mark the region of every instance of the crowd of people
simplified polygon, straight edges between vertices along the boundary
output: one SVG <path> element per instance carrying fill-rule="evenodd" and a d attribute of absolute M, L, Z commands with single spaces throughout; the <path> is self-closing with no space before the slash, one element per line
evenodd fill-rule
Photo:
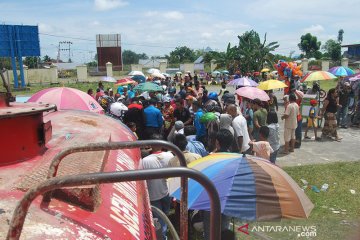
<path fill-rule="evenodd" d="M 184 154 L 187 163 L 216 152 L 230 152 L 246 154 L 252 154 L 275 163 L 280 149 L 280 127 L 278 115 L 283 119 L 284 137 L 284 145 L 282 154 L 289 154 L 301 145 L 303 117 L 300 112 L 300 106 L 304 93 L 291 86 L 283 97 L 285 110 L 283 114 L 279 114 L 278 99 L 272 91 L 268 91 L 270 100 L 265 102 L 258 99 L 247 99 L 230 93 L 226 88 L 226 82 L 223 80 L 220 92 L 209 92 L 205 85 L 190 75 L 184 78 L 184 82 L 180 84 L 178 79 L 158 80 L 165 91 L 153 92 L 134 92 L 131 86 L 120 86 L 115 93 L 112 89 L 105 90 L 100 82 L 95 97 L 108 115 L 118 119 L 128 126 L 139 140 L 167 140 L 175 144 Z M 325 121 L 322 134 L 337 141 L 341 140 L 337 132 L 337 118 L 342 127 L 346 123 L 347 111 L 343 108 L 348 100 L 346 97 L 348 82 L 342 82 L 337 89 L 330 89 L 321 109 L 317 108 L 318 104 L 317 100 L 312 100 L 305 134 L 305 138 L 309 138 L 309 130 L 313 128 L 316 140 L 322 140 L 317 134 L 317 119 L 325 117 Z M 144 169 L 180 166 L 179 159 L 171 153 L 159 148 L 153 148 L 149 150 L 143 150 L 141 165 Z M 168 214 L 171 201 L 165 179 L 147 180 L 151 204 Z M 166 238 L 166 224 L 160 220 L 164 236 Z M 209 234 L 205 223 L 205 235 Z M 175 88 L 179 83 L 179 91 Z M 89 90 L 88 94 L 92 95 L 92 90 Z"/>

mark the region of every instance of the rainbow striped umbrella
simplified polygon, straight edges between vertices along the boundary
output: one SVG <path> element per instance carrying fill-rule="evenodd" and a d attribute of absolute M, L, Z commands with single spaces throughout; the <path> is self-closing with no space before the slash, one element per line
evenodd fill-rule
<path fill-rule="evenodd" d="M 335 67 L 334 67 L 328 70 L 328 72 L 329 72 L 335 75 L 336 76 L 349 76 L 355 74 L 355 72 L 351 69 L 347 67 L 339 66 Z"/>
<path fill-rule="evenodd" d="M 312 81 L 316 81 L 329 80 L 336 79 L 337 77 L 331 73 L 326 71 L 315 71 L 306 75 L 301 81 L 302 82 L 308 81 L 306 82 Z"/>
<path fill-rule="evenodd" d="M 295 219 L 302 218 L 307 218 L 314 206 L 303 191 L 291 177 L 279 167 L 266 160 L 252 156 L 243 156 L 239 154 L 231 153 L 216 153 L 189 163 L 188 167 L 193 168 L 200 171 L 208 177 L 214 184 L 220 196 L 222 213 L 228 216 L 239 218 L 243 220 L 271 220 L 285 218 Z M 189 179 L 188 194 L 188 205 L 190 209 L 205 210 L 210 211 L 210 204 L 208 196 L 205 190 L 195 181 Z M 170 194 L 174 197 L 180 200 L 180 182 L 179 178 L 169 179 L 169 186 Z"/>

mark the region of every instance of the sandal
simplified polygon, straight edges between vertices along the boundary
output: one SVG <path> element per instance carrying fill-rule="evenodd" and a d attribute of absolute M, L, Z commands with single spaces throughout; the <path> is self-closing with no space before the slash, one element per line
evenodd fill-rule
<path fill-rule="evenodd" d="M 334 139 L 338 142 L 342 142 L 340 141 L 344 138 L 340 137 L 338 137 Z"/>
<path fill-rule="evenodd" d="M 304 139 L 311 139 L 311 137 L 307 136 L 305 136 Z"/>

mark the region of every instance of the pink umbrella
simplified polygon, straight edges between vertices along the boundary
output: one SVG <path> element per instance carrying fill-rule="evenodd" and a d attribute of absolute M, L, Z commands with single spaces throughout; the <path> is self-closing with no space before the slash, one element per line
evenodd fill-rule
<path fill-rule="evenodd" d="M 252 87 L 242 87 L 238 89 L 237 89 L 235 93 L 240 96 L 253 100 L 257 98 L 261 100 L 262 101 L 266 101 L 270 100 L 270 99 L 266 92 L 260 89 Z"/>
<path fill-rule="evenodd" d="M 50 88 L 42 90 L 34 94 L 27 102 L 39 102 L 56 104 L 58 109 L 63 110 L 67 110 L 72 109 L 89 111 L 101 114 L 105 113 L 102 108 L 96 100 L 91 96 L 84 92 L 77 89 L 64 87 L 53 87 L 55 88 Z"/>
<path fill-rule="evenodd" d="M 226 85 L 237 86 L 246 86 L 255 87 L 259 85 L 259 84 L 255 82 L 255 81 L 247 77 L 241 77 L 243 78 L 238 78 L 231 81 Z"/>

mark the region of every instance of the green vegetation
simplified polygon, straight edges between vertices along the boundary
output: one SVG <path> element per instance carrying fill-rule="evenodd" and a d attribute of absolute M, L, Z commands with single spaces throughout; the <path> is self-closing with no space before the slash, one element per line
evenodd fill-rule
<path fill-rule="evenodd" d="M 298 46 L 305 54 L 305 57 L 309 58 L 314 57 L 318 59 L 319 52 L 321 54 L 318 50 L 320 49 L 321 43 L 321 42 L 317 40 L 317 37 L 312 35 L 309 33 L 306 34 L 301 36 L 301 40 Z"/>

